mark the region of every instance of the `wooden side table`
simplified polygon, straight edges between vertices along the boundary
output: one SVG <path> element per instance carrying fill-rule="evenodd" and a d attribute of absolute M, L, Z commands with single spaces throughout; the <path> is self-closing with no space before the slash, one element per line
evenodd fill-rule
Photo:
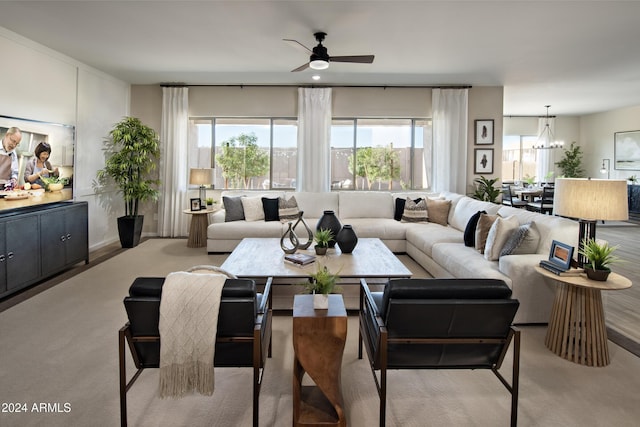
<path fill-rule="evenodd" d="M 608 348 L 606 327 L 601 294 L 601 290 L 616 290 L 629 288 L 632 284 L 630 280 L 616 273 L 611 273 L 605 283 L 588 279 L 585 274 L 574 276 L 558 276 L 540 267 L 536 267 L 537 272 L 554 281 L 557 285 L 554 302 L 544 344 L 557 355 L 575 363 L 591 366 L 601 367 L 610 364 Z"/>
<path fill-rule="evenodd" d="M 341 367 L 347 332 L 347 315 L 342 295 L 329 295 L 329 310 L 313 310 L 313 295 L 296 295 L 294 299 L 293 314 L 293 335 L 294 357 L 293 382 L 293 426 L 346 426 L 341 389 Z M 316 386 L 301 386 L 305 373 L 313 380 Z"/>
<path fill-rule="evenodd" d="M 189 209 L 185 209 L 183 212 L 192 216 L 187 245 L 187 247 L 196 248 L 205 247 L 207 240 L 207 228 L 209 224 L 208 215 L 216 211 L 213 209 L 206 209 L 197 211 L 193 211 Z"/>

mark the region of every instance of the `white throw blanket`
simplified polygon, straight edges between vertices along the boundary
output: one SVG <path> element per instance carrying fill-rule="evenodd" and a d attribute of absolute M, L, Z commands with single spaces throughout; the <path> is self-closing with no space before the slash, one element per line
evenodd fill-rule
<path fill-rule="evenodd" d="M 160 374 L 159 389 L 161 397 L 181 397 L 195 390 L 202 395 L 212 395 L 214 387 L 214 368 L 213 364 L 219 309 L 222 291 L 227 276 L 220 274 L 204 274 L 181 272 L 175 272 L 168 275 L 163 286 L 160 308 L 159 329 L 161 339 L 160 360 Z"/>

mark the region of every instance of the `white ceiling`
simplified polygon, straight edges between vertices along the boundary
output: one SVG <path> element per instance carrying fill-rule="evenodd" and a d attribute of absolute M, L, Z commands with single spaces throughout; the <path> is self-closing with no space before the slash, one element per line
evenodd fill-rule
<path fill-rule="evenodd" d="M 545 113 L 544 105 L 550 104 L 552 115 L 580 115 L 640 104 L 640 1 L 534 1 L 514 0 L 492 1 L 263 1 L 0 1 L 0 26 L 133 84 L 153 84 L 163 82 L 183 82 L 189 84 L 312 84 L 312 70 L 296 73 L 289 71 L 309 60 L 305 53 L 283 42 L 283 38 L 296 39 L 311 49 L 316 43 L 312 35 L 317 30 L 329 33 L 324 43 L 331 56 L 376 54 L 372 65 L 332 63 L 328 70 L 320 72 L 322 85 L 445 85 L 504 86 L 504 115 L 540 115 Z"/>

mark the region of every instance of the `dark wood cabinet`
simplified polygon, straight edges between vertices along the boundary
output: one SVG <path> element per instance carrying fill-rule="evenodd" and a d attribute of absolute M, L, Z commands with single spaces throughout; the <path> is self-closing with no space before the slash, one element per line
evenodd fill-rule
<path fill-rule="evenodd" d="M 633 220 L 640 220 L 640 185 L 628 185 L 628 198 L 629 214 L 629 218 Z"/>
<path fill-rule="evenodd" d="M 88 262 L 88 206 L 86 202 L 66 202 L 4 213 L 0 216 L 0 299 L 82 261 Z"/>

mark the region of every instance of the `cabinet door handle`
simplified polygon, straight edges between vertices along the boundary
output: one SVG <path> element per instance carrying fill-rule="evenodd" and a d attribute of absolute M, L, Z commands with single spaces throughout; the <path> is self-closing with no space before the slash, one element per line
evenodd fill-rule
<path fill-rule="evenodd" d="M 67 239 L 66 238 L 65 235 L 61 235 L 63 236 L 60 236 L 60 241 L 63 242 Z"/>
<path fill-rule="evenodd" d="M 71 238 L 71 234 L 67 234 L 66 236 L 67 240 L 70 240 Z"/>
<path fill-rule="evenodd" d="M 8 259 L 12 259 L 14 255 L 14 253 L 13 252 L 9 252 L 7 255 Z"/>
<path fill-rule="evenodd" d="M 4 262 L 5 260 L 5 255 L 3 254 L 1 255 L 0 256 L 0 262 Z"/>

